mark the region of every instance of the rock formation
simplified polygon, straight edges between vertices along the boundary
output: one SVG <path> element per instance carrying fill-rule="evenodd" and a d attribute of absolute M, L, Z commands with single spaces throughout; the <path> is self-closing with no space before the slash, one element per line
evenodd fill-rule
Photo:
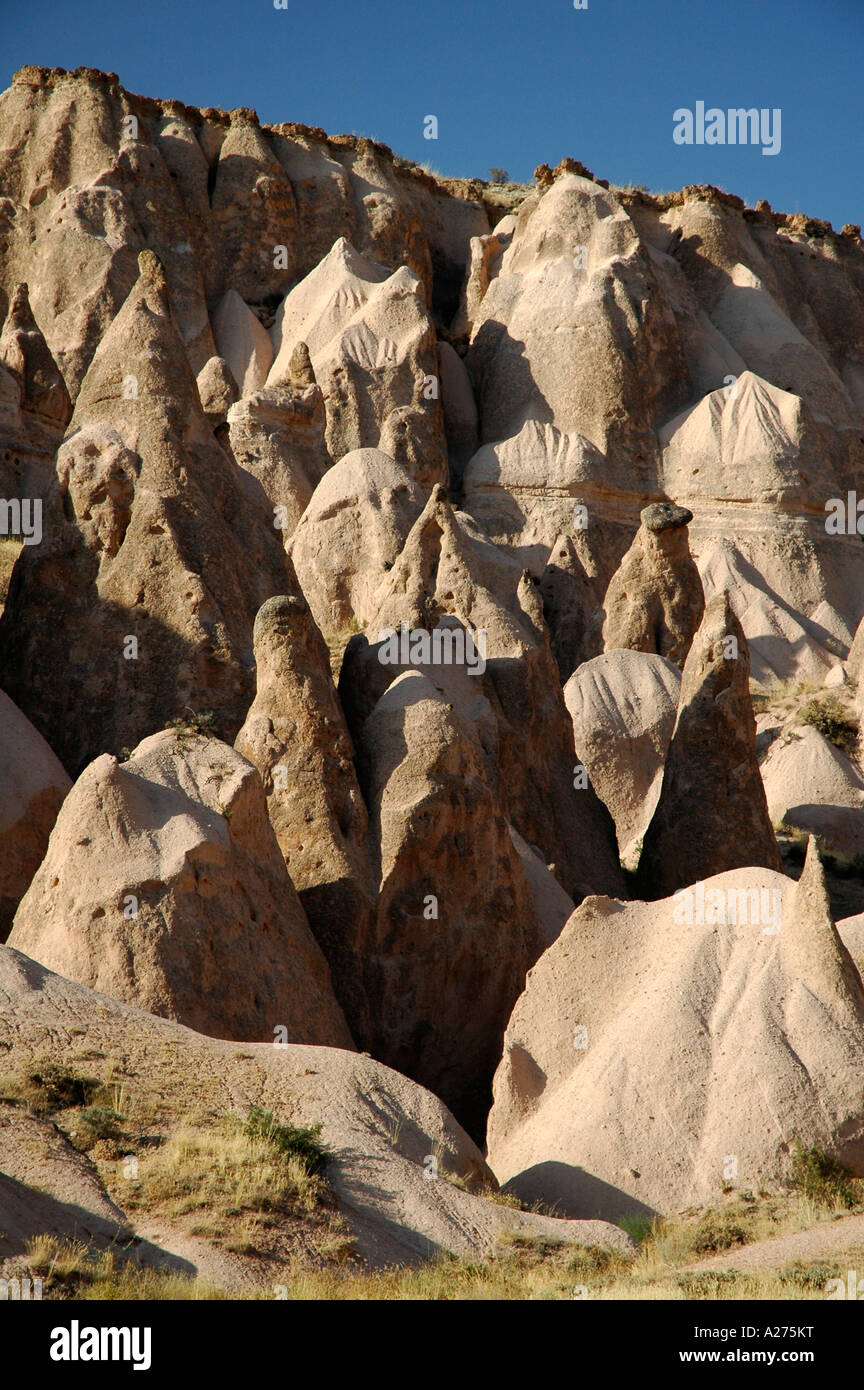
<path fill-rule="evenodd" d="M 0 692 L 0 844 L 0 939 L 5 940 L 18 906 L 45 855 L 50 834 L 64 798 L 72 784 L 64 769 L 43 739 L 7 696 Z"/>
<path fill-rule="evenodd" d="M 725 592 L 710 601 L 685 663 L 675 724 L 664 768 L 662 788 L 651 822 L 645 833 L 639 867 L 640 886 L 649 897 L 664 897 L 678 888 L 728 869 L 758 865 L 779 871 L 780 859 L 769 816 L 755 745 L 755 723 L 749 691 L 749 664 L 747 642 Z"/>
<path fill-rule="evenodd" d="M 686 530 L 693 516 L 687 509 L 668 504 L 653 504 L 642 511 L 640 529 L 609 586 L 604 601 L 603 643 L 606 651 L 623 648 L 656 653 L 682 667 L 704 611 L 704 597 L 698 571 L 690 554 Z"/>
<path fill-rule="evenodd" d="M 363 985 L 364 960 L 371 943 L 371 924 L 375 895 L 369 852 L 367 811 L 357 782 L 351 742 L 332 681 L 327 649 L 298 586 L 293 593 L 269 599 L 256 616 L 254 634 L 257 692 L 234 747 L 260 771 L 267 797 L 268 814 L 290 875 L 318 941 L 330 963 L 335 989 L 358 1041 L 367 1037 L 371 1028 Z"/>
<path fill-rule="evenodd" d="M 622 1230 L 604 1222 L 571 1222 L 515 1209 L 487 1200 L 475 1190 L 493 1180 L 479 1150 L 437 1097 L 374 1060 L 336 1048 L 250 1043 L 241 1049 L 101 995 L 57 975 L 15 950 L 0 946 L 0 1044 L 14 1040 L 19 1065 L 65 1064 L 69 1044 L 85 1026 L 91 1047 L 107 1059 L 126 1057 L 140 1099 L 157 1113 L 163 1135 L 190 1121 L 189 1097 L 205 1095 L 213 1114 L 244 1113 L 258 1101 L 271 1110 L 279 1124 L 322 1125 L 322 1140 L 329 1154 L 327 1176 L 358 1256 L 372 1268 L 419 1264 L 443 1252 L 482 1259 L 510 1236 L 610 1247 L 625 1254 L 633 1246 Z M 12 1110 L 9 1165 L 0 1130 L 3 1177 L 4 1225 L 17 1248 L 46 1231 L 46 1219 L 64 1218 L 76 1241 L 93 1234 L 95 1250 L 116 1239 L 130 1185 L 118 1172 L 108 1196 L 91 1162 L 78 1156 L 54 1134 L 50 1148 L 43 1142 L 25 1158 L 25 1112 Z M 158 1245 L 139 1242 L 140 1262 L 190 1272 L 188 1260 L 172 1261 Z M 198 1240 L 192 1246 L 205 1270 L 219 1246 Z M 187 1251 L 197 1212 L 186 1223 L 171 1223 Z M 233 1268 L 234 1291 L 248 1290 L 250 1271 Z M 138 1170 L 144 1175 L 153 1149 L 141 1148 Z M 5 1270 L 5 1233 L 0 1239 L 0 1271 Z M 438 1166 L 439 1178 L 430 1181 L 429 1154 Z M 99 1060 L 90 1060 L 87 1070 L 100 1069 Z M 8 1200 L 13 1185 L 16 1205 Z"/>
<path fill-rule="evenodd" d="M 832 902 L 860 962 L 864 848 L 864 564 L 856 490 L 864 473 L 864 248 L 859 229 L 771 211 L 704 184 L 662 195 L 612 186 L 569 157 L 525 186 L 441 177 L 362 137 L 128 93 L 114 73 L 23 67 L 0 98 L 0 935 L 0 977 L 0 1052 L 65 1054 L 81 1015 L 96 1053 L 101 1033 L 161 1091 L 161 1051 L 188 1048 L 173 1100 L 231 1109 L 270 1104 L 287 1123 L 325 1123 L 339 1203 L 367 1261 L 415 1261 L 439 1251 L 485 1256 L 506 1229 L 556 1238 L 569 1224 L 509 1210 L 422 1174 L 440 1147 L 459 1182 L 493 1182 L 477 1148 L 488 1123 L 493 1167 L 524 1195 L 611 1217 L 715 1200 L 729 1153 L 748 1185 L 783 1183 L 796 1137 L 863 1172 L 861 980 L 832 927 L 814 854 L 796 888 L 801 831 L 818 836 Z M 80 1200 L 88 1242 L 101 1250 L 126 1213 L 102 1166 L 89 1177 L 44 1119 L 0 1113 L 0 1153 L 46 1151 L 44 1194 L 20 1154 L 0 1184 L 19 1231 L 68 1233 L 62 1202 Z M 763 889 L 783 924 L 704 915 L 706 893 L 761 908 Z M 145 1254 L 182 1271 L 185 1257 L 156 1243 Z"/>
<path fill-rule="evenodd" d="M 10 943 L 42 964 L 103 993 L 216 1036 L 272 1042 L 278 1040 L 352 1047 L 351 1037 L 332 992 L 328 968 L 316 944 L 286 870 L 269 821 L 260 777 L 245 759 L 220 742 L 182 731 L 166 731 L 142 742 L 125 763 L 104 754 L 86 769 L 68 796 L 53 831 L 44 860 L 16 914 Z"/>
<path fill-rule="evenodd" d="M 831 921 L 818 857 L 812 846 L 799 884 L 769 869 L 742 869 L 708 878 L 690 890 L 655 903 L 630 903 L 594 898 L 585 901 L 531 973 L 507 1029 L 489 1128 L 489 1161 L 498 1178 L 527 1201 L 543 1200 L 568 1216 L 648 1214 L 716 1200 L 724 1188 L 759 1189 L 785 1180 L 792 1142 L 836 1154 L 854 1173 L 864 1173 L 864 1109 L 857 1079 L 864 1057 L 864 987 Z"/>
<path fill-rule="evenodd" d="M 528 969 L 545 945 L 522 866 L 487 779 L 483 756 L 472 730 L 420 672 L 405 672 L 381 697 L 362 729 L 360 759 L 379 876 L 379 893 L 374 939 L 364 964 L 373 1030 L 373 1054 L 433 1089 L 480 1139 L 489 1102 L 489 1087 L 499 1054 L 504 1027 Z"/>
<path fill-rule="evenodd" d="M 627 848 L 639 840 L 649 823 L 660 791 L 664 765 L 675 724 L 681 678 L 675 664 L 658 655 L 621 649 L 610 651 L 579 666 L 564 686 L 564 698 L 573 723 L 576 750 L 587 771 L 592 786 L 615 819 L 621 858 L 628 860 Z"/>
<path fill-rule="evenodd" d="M 272 517 L 245 501 L 232 463 L 215 439 L 200 408 L 196 384 L 171 312 L 165 275 L 153 253 L 141 252 L 139 280 L 95 352 L 79 394 L 69 432 L 57 456 L 56 481 L 45 501 L 42 544 L 23 551 L 0 627 L 0 662 L 5 690 L 34 723 L 72 774 L 105 749 L 118 753 L 187 709 L 213 709 L 220 732 L 234 737 L 252 697 L 250 677 L 252 622 L 264 598 L 284 588 L 284 558 Z"/>

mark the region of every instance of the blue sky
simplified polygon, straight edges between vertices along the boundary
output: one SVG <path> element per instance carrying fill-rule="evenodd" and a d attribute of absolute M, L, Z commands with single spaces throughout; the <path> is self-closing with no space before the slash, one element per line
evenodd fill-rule
<path fill-rule="evenodd" d="M 293 120 L 379 138 L 400 153 L 449 174 L 487 177 L 490 165 L 504 166 L 513 178 L 529 182 L 535 165 L 571 155 L 613 182 L 639 182 L 654 190 L 710 181 L 752 202 L 763 196 L 777 209 L 827 218 L 838 228 L 845 222 L 864 223 L 864 101 L 864 0 L 588 0 L 588 9 L 576 11 L 571 0 L 377 0 L 373 5 L 336 0 L 290 0 L 283 11 L 270 0 L 54 0 L 47 4 L 0 0 L 2 84 L 24 63 L 114 70 L 129 90 L 205 106 L 253 106 L 264 121 Z M 763 155 L 759 146 L 675 145 L 672 113 L 701 101 L 709 107 L 781 108 L 783 145 L 778 155 Z M 438 140 L 423 139 L 424 116 L 438 118 Z"/>

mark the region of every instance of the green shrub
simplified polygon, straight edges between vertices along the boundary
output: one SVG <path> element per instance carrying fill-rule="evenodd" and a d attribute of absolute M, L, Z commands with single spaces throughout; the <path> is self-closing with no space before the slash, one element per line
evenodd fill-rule
<path fill-rule="evenodd" d="M 815 1148 L 807 1150 L 797 1140 L 792 1149 L 790 1184 L 804 1196 L 818 1204 L 831 1207 L 838 1205 L 850 1208 L 857 1204 L 857 1196 L 850 1171 L 835 1158 Z"/>
<path fill-rule="evenodd" d="M 88 1105 L 80 1114 L 80 1123 L 90 1137 L 94 1139 L 123 1139 L 123 1132 L 120 1127 L 123 1117 L 114 1110 L 104 1106 L 96 1105 Z"/>
<path fill-rule="evenodd" d="M 731 1213 L 708 1210 L 694 1228 L 692 1238 L 692 1249 L 695 1254 L 708 1254 L 721 1252 L 745 1243 L 748 1237 L 745 1229 Z"/>
<path fill-rule="evenodd" d="M 36 1069 L 27 1071 L 22 1075 L 7 1079 L 3 1086 L 3 1093 L 6 1098 L 29 1104 L 35 1111 L 46 1113 L 87 1105 L 102 1084 L 97 1079 L 80 1077 L 67 1068 L 52 1062 L 36 1064 Z"/>
<path fill-rule="evenodd" d="M 250 1137 L 263 1140 L 273 1145 L 280 1153 L 298 1159 L 310 1175 L 322 1171 L 327 1159 L 327 1153 L 320 1141 L 322 1125 L 300 1128 L 277 1124 L 271 1112 L 253 1105 L 242 1125 L 243 1131 Z"/>
<path fill-rule="evenodd" d="M 820 1291 L 824 1290 L 829 1279 L 837 1277 L 840 1273 L 840 1269 L 837 1265 L 818 1262 L 810 1265 L 796 1265 L 780 1270 L 777 1275 L 782 1283 L 804 1290 L 812 1289 Z"/>
<path fill-rule="evenodd" d="M 180 735 L 188 735 L 196 734 L 208 737 L 218 737 L 217 716 L 215 710 L 209 709 L 197 712 L 187 708 L 187 712 L 170 721 L 166 727 L 173 729 Z"/>
<path fill-rule="evenodd" d="M 836 747 L 848 755 L 853 755 L 856 748 L 859 730 L 855 721 L 836 697 L 830 696 L 825 698 L 810 700 L 804 708 L 801 715 L 802 722 L 814 728 Z"/>

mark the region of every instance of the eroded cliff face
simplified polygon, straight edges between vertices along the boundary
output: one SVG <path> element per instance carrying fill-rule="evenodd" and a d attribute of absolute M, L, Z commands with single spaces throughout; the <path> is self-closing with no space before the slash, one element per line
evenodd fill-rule
<path fill-rule="evenodd" d="M 241 934 L 250 961 L 264 932 L 274 985 L 260 997 L 247 968 L 245 1009 L 259 1037 L 288 1026 L 292 1041 L 332 1042 L 336 1018 L 345 1038 L 435 1090 L 480 1139 L 506 1027 L 532 967 L 585 895 L 628 896 L 618 854 L 635 870 L 641 896 L 658 901 L 686 879 L 779 864 L 760 772 L 748 681 L 838 683 L 864 609 L 864 556 L 857 531 L 825 524 L 864 469 L 864 253 L 860 236 L 699 186 L 661 197 L 615 189 L 572 160 L 503 195 L 477 182 L 437 180 L 373 141 L 128 94 L 113 74 L 23 68 L 0 99 L 0 492 L 7 550 L 22 539 L 0 621 L 0 685 L 16 710 L 1 756 L 20 771 L 24 746 L 57 755 L 32 846 L 22 853 L 21 815 L 42 785 L 17 791 L 3 820 L 18 866 L 3 887 L 6 925 L 39 870 L 12 940 L 40 951 L 33 894 L 54 892 L 47 865 L 66 861 L 73 812 L 119 778 L 129 795 L 103 819 L 157 849 L 171 798 L 134 800 L 142 775 L 128 752 L 172 724 L 180 741 L 207 736 L 207 763 L 238 762 L 251 804 L 268 809 L 253 850 L 290 891 L 295 932 L 275 932 L 256 907 Z M 98 976 L 100 933 L 115 931 L 119 978 L 133 979 L 145 932 L 123 915 L 124 849 L 111 836 L 82 860 L 86 894 L 67 866 L 62 888 L 78 906 L 51 917 L 51 964 L 90 986 Z M 203 786 L 184 789 L 196 861 L 209 862 L 221 834 Z M 151 875 L 161 896 L 199 891 L 198 870 L 173 864 Z M 681 818 L 705 828 L 700 859 L 680 850 Z M 304 1018 L 302 979 L 314 956 L 316 1005 Z M 112 884 L 105 925 L 92 932 L 102 881 Z M 66 776 L 79 779 L 53 836 Z M 218 1034 L 218 995 L 203 1016 Z"/>

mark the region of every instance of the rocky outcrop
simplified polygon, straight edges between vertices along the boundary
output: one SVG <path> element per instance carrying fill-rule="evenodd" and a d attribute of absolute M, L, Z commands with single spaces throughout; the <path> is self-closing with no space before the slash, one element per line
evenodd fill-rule
<path fill-rule="evenodd" d="M 398 464 L 378 450 L 364 449 L 347 455 L 331 468 L 317 487 L 290 542 L 289 549 L 296 573 L 319 629 L 328 641 L 368 623 L 375 614 L 380 590 L 424 504 L 420 488 Z"/>
<path fill-rule="evenodd" d="M 71 427 L 56 459 L 56 481 L 45 503 L 42 545 L 24 547 L 0 627 L 0 665 L 4 689 L 34 723 L 73 775 L 104 749 L 117 753 L 189 709 L 215 711 L 217 731 L 234 738 L 252 698 L 251 641 L 253 617 L 266 597 L 284 588 L 284 557 L 271 517 L 245 501 L 232 463 L 216 440 L 200 408 L 196 384 L 170 308 L 165 276 L 155 255 L 144 252 L 136 286 L 99 345 L 81 389 Z"/>
<path fill-rule="evenodd" d="M 602 610 L 593 579 L 588 573 L 571 536 L 565 533 L 560 536 L 552 547 L 538 586 L 542 598 L 544 617 L 549 630 L 551 646 L 562 682 L 566 682 L 579 665 L 598 655 L 602 640 Z"/>
<path fill-rule="evenodd" d="M 681 680 L 676 665 L 658 655 L 621 649 L 605 653 L 579 666 L 564 686 L 564 699 L 572 719 L 577 756 L 586 768 L 590 782 L 614 818 L 622 858 L 631 868 L 634 847 L 637 861 L 641 838 L 650 821 L 660 792 L 664 765 L 675 724 Z"/>
<path fill-rule="evenodd" d="M 66 386 L 30 308 L 27 283 L 20 283 L 10 302 L 8 314 L 0 340 L 0 359 L 12 373 L 20 388 L 22 409 L 44 418 L 61 430 L 68 424 L 72 410 Z"/>
<path fill-rule="evenodd" d="M 264 385 L 273 360 L 273 348 L 267 332 L 235 289 L 230 289 L 220 300 L 212 314 L 213 333 L 219 355 L 225 360 L 233 377 L 239 396 L 247 396 Z"/>
<path fill-rule="evenodd" d="M 328 652 L 298 585 L 292 593 L 268 599 L 256 617 L 254 633 L 257 691 L 234 747 L 259 770 L 267 798 L 268 814 L 289 873 L 315 935 L 329 961 L 335 989 L 359 1043 L 368 1037 L 370 1026 L 363 981 L 364 956 L 369 944 L 376 886 L 369 859 L 368 818 L 355 773 L 352 745 L 331 678 Z"/>
<path fill-rule="evenodd" d="M 246 1113 L 252 1104 L 271 1110 L 278 1124 L 322 1127 L 321 1140 L 328 1154 L 327 1177 L 357 1255 L 372 1267 L 415 1266 L 443 1251 L 467 1258 L 484 1257 L 510 1236 L 610 1247 L 626 1254 L 633 1244 L 620 1228 L 601 1222 L 572 1222 L 513 1209 L 478 1195 L 483 1183 L 493 1181 L 479 1150 L 438 1098 L 375 1060 L 336 1048 L 248 1043 L 242 1049 L 115 1001 L 57 975 L 12 948 L 0 947 L 0 1044 L 15 1042 L 18 1065 L 68 1064 L 67 1048 L 86 1026 L 88 1046 L 106 1060 L 89 1060 L 87 1067 L 113 1079 L 112 1060 L 123 1056 L 143 1104 L 159 1115 L 161 1130 L 171 1133 L 190 1124 L 190 1097 L 206 1095 L 213 1114 Z M 10 1107 L 15 1173 L 30 1209 L 29 1219 L 11 1232 L 20 1250 L 28 1239 L 45 1231 L 46 1212 L 69 1219 L 69 1204 L 74 1207 L 76 1240 L 99 1234 L 106 1216 L 117 1239 L 118 1209 L 106 1196 L 89 1160 L 73 1167 L 77 1155 L 55 1137 L 51 1149 L 43 1142 L 24 1167 L 24 1112 Z M 232 1282 L 240 1294 L 261 1277 L 254 1255 L 251 1269 L 235 1268 Z M 138 1242 L 140 1262 L 177 1265 L 147 1242 Z M 193 1248 L 206 1271 L 214 1249 L 199 1233 Z M 4 1188 L 4 1228 L 9 1231 L 14 1211 Z M 142 1178 L 153 1150 L 142 1146 L 138 1158 Z M 114 1183 L 116 1200 L 127 1202 L 128 1182 Z"/>
<path fill-rule="evenodd" d="M 318 484 L 332 463 L 325 444 L 325 413 L 323 397 L 309 369 L 311 380 L 304 384 L 295 377 L 288 376 L 280 385 L 255 391 L 232 406 L 227 415 L 230 449 L 245 478 L 252 496 L 263 499 L 270 513 L 272 523 L 287 543 L 307 507 Z"/>
<path fill-rule="evenodd" d="M 16 910 L 46 852 L 51 831 L 64 798 L 72 784 L 65 771 L 42 737 L 6 695 L 0 692 L 0 940 L 6 940 Z"/>
<path fill-rule="evenodd" d="M 662 898 L 678 888 L 732 868 L 757 865 L 779 871 L 780 862 L 759 769 L 755 743 L 755 724 L 749 690 L 749 663 L 746 639 L 726 593 L 711 600 L 684 666 L 677 714 L 656 809 L 644 838 L 638 873 L 644 895 Z"/>
<path fill-rule="evenodd" d="M 475 733 L 420 672 L 405 672 L 380 699 L 362 729 L 359 754 L 379 875 L 379 891 L 374 940 L 363 965 L 373 1027 L 372 1053 L 441 1095 L 471 1132 L 481 1139 L 492 1074 L 498 1061 L 504 1027 L 528 969 L 545 945 L 520 860 L 487 778 L 484 758 Z"/>
<path fill-rule="evenodd" d="M 388 447 L 385 435 L 391 415 L 409 409 L 413 446 L 399 462 L 415 462 L 417 482 L 427 485 L 448 475 L 439 390 L 432 393 L 429 383 L 438 381 L 435 335 L 425 302 L 422 282 L 405 265 L 394 271 L 363 258 L 345 238 L 340 238 L 320 264 L 285 297 L 271 330 L 276 354 L 266 383 L 273 386 L 284 376 L 297 343 L 306 342 L 317 381 L 321 384 L 327 417 L 327 447 L 335 459 L 359 448 Z"/>
<path fill-rule="evenodd" d="M 682 667 L 704 611 L 704 596 L 698 571 L 690 555 L 687 529 L 693 515 L 684 508 L 665 503 L 651 505 L 642 511 L 639 531 L 608 588 L 604 602 L 603 644 L 606 651 L 623 648 L 656 653 Z"/>
<path fill-rule="evenodd" d="M 167 731 L 144 741 L 125 763 L 103 754 L 83 773 L 68 796 L 53 831 L 44 860 L 16 914 L 9 942 L 45 966 L 100 992 L 216 1036 L 246 1040 L 303 1042 L 351 1048 L 351 1037 L 332 992 L 328 967 L 314 940 L 286 870 L 270 824 L 260 777 L 247 761 L 224 744 L 190 733 Z"/>
<path fill-rule="evenodd" d="M 441 486 L 433 491 L 380 592 L 378 609 L 367 630 L 372 641 L 396 629 L 430 631 L 447 619 L 477 634 L 483 650 L 483 670 L 475 660 L 468 681 L 494 712 L 489 726 L 485 706 L 472 708 L 470 718 L 487 723 L 483 743 L 503 814 L 527 841 L 540 847 L 546 864 L 553 864 L 564 892 L 577 900 L 590 891 L 623 891 L 611 818 L 575 768 L 571 722 L 566 712 L 539 595 L 529 576 L 501 557 L 469 529 L 470 519 L 454 510 Z M 448 699 L 456 699 L 448 684 Z"/>
<path fill-rule="evenodd" d="M 583 903 L 532 971 L 508 1026 L 489 1127 L 489 1161 L 497 1177 L 524 1200 L 553 1202 L 563 1214 L 615 1218 L 627 1213 L 666 1213 L 717 1200 L 728 1187 L 754 1190 L 782 1183 L 788 1175 L 790 1142 L 833 1154 L 857 1174 L 864 1174 L 864 1111 L 857 1079 L 864 1059 L 864 987 L 831 920 L 818 857 L 812 847 L 800 883 L 766 869 L 743 869 L 711 877 L 689 891 L 659 902 L 626 904 L 596 897 Z"/>

